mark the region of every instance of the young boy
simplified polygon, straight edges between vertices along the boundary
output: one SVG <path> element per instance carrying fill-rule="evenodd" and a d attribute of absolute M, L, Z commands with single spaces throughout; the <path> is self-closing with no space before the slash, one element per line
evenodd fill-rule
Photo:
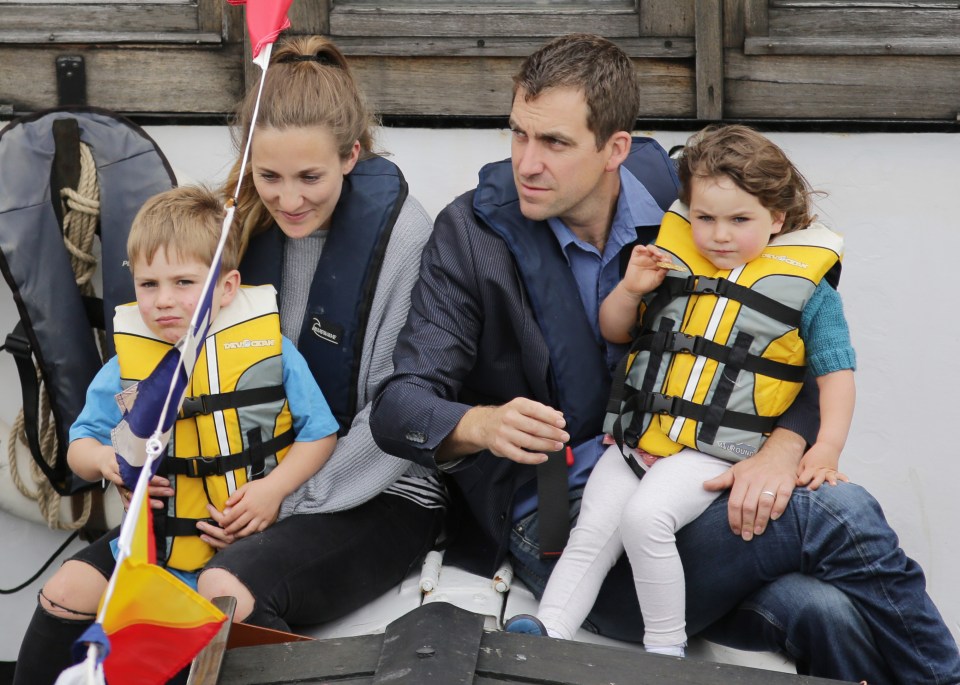
<path fill-rule="evenodd" d="M 277 520 L 282 500 L 324 465 L 335 447 L 337 424 L 302 356 L 280 333 L 275 293 L 272 287 L 240 288 L 239 262 L 240 234 L 233 230 L 227 240 L 212 302 L 211 327 L 192 375 L 185 402 L 160 469 L 151 484 L 159 562 L 194 586 L 199 571 L 215 552 L 212 540 L 197 530 L 198 521 L 210 521 L 208 506 L 226 514 L 223 528 L 227 535 L 242 537 L 261 531 Z M 86 480 L 106 479 L 124 488 L 110 433 L 122 418 L 116 395 L 150 374 L 164 354 L 187 332 L 219 240 L 223 213 L 219 200 L 205 189 L 186 187 L 167 191 L 148 200 L 135 218 L 128 241 L 128 256 L 138 302 L 118 307 L 114 321 L 117 356 L 107 362 L 90 385 L 84 409 L 70 430 L 69 465 Z M 109 559 L 80 555 L 103 574 L 103 587 L 89 589 L 99 597 L 113 566 Z M 68 561 L 58 573 L 65 573 L 72 566 Z"/>

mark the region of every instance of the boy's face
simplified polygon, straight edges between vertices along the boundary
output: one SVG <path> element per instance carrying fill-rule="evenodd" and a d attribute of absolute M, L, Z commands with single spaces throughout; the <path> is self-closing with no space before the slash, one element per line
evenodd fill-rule
<path fill-rule="evenodd" d="M 174 251 L 171 255 L 166 248 L 161 248 L 153 256 L 152 262 L 148 264 L 144 256 L 139 258 L 133 264 L 134 282 L 138 308 L 143 321 L 154 335 L 172 344 L 177 342 L 187 331 L 194 312 L 198 304 L 209 267 L 195 258 L 181 259 Z M 232 299 L 239 284 L 239 274 L 234 270 L 220 278 L 213 293 L 211 319 L 215 318 L 222 306 L 226 306 Z"/>
<path fill-rule="evenodd" d="M 690 204 L 689 208 L 693 239 L 698 251 L 716 267 L 725 270 L 737 268 L 758 257 L 763 252 L 772 236 L 780 232 L 785 217 L 779 212 L 775 214 L 763 206 L 757 198 L 739 187 L 727 175 L 708 178 L 694 177 L 691 182 Z"/>

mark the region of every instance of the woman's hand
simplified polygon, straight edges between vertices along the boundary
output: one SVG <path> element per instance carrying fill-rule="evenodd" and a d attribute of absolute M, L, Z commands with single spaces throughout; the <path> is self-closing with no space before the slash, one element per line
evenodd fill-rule
<path fill-rule="evenodd" d="M 153 476 L 148 487 L 148 493 L 151 508 L 156 509 L 162 508 L 164 504 L 161 498 L 166 498 L 174 496 L 175 492 L 171 486 L 169 480 L 160 476 Z M 122 504 L 125 510 L 129 508 L 130 500 L 133 493 L 120 481 L 117 488 Z"/>
<path fill-rule="evenodd" d="M 236 490 L 225 502 L 221 524 L 227 533 L 238 538 L 246 537 L 267 528 L 277 520 L 284 493 L 275 487 L 270 477 L 248 482 Z"/>
<path fill-rule="evenodd" d="M 216 523 L 213 524 L 203 521 L 198 522 L 197 527 L 201 532 L 200 539 L 216 549 L 224 549 L 234 542 L 238 537 L 227 532 L 223 527 L 225 519 L 224 515 L 212 505 L 208 503 L 207 508 L 210 518 Z"/>

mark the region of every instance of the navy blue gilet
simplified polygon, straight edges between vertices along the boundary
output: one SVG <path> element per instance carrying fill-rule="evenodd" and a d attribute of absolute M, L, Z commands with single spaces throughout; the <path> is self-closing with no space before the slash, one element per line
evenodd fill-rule
<path fill-rule="evenodd" d="M 408 193 L 407 184 L 399 168 L 390 161 L 375 156 L 358 162 L 350 174 L 345 176 L 340 197 L 332 215 L 332 221 L 310 289 L 307 308 L 297 343 L 339 424 L 341 436 L 347 432 L 357 411 L 357 389 L 364 336 L 386 249 L 395 223 Z M 240 266 L 243 282 L 252 285 L 272 284 L 282 293 L 285 237 L 275 223 L 269 230 L 253 237 Z"/>

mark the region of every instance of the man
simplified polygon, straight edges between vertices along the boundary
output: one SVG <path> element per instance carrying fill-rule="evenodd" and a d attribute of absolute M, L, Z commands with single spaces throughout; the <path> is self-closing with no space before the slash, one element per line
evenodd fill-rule
<path fill-rule="evenodd" d="M 630 59 L 613 44 L 597 36 L 571 35 L 550 42 L 525 61 L 514 81 L 512 159 L 483 167 L 478 188 L 458 198 L 440 214 L 425 252 L 408 322 L 397 343 L 394 375 L 381 386 L 370 421 L 375 439 L 386 452 L 447 471 L 462 511 L 446 561 L 489 575 L 509 556 L 516 574 L 539 596 L 554 562 L 541 559 L 541 528 L 552 522 L 540 514 L 556 503 L 539 497 L 537 472 L 546 484 L 548 456 L 570 446 L 566 459 L 570 517 L 575 518 L 583 485 L 601 453 L 602 423 L 614 368 L 625 349 L 604 343 L 598 331 L 598 306 L 620 278 L 620 253 L 637 240 L 650 240 L 677 191 L 676 175 L 666 153 L 653 140 L 629 136 L 639 110 L 639 89 Z M 956 646 L 925 593 L 922 571 L 903 554 L 872 497 L 854 485 L 791 492 L 803 446 L 817 434 L 815 402 L 805 401 L 784 417 L 760 453 L 735 465 L 708 487 L 731 490 L 677 536 L 687 578 L 687 630 L 736 647 L 782 651 L 797 660 L 799 670 L 817 675 L 872 682 L 960 682 L 960 660 Z M 638 640 L 643 633 L 628 564 L 622 556 L 603 586 L 587 626 L 614 638 Z M 872 540 L 867 552 L 853 541 L 862 537 Z M 795 571 L 828 577 L 831 586 Z M 884 636 L 884 660 L 873 636 Z"/>

